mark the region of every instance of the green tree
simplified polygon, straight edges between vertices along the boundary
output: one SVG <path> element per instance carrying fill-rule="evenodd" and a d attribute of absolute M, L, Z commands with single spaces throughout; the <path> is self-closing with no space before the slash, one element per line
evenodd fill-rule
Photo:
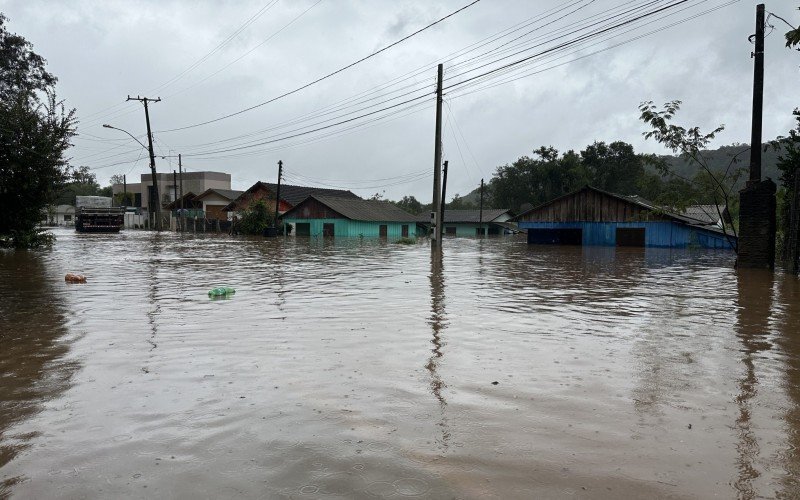
<path fill-rule="evenodd" d="M 800 234 L 792 236 L 791 226 L 792 222 L 792 212 L 795 211 L 795 217 L 800 217 L 800 109 L 795 109 L 793 113 L 797 122 L 796 128 L 790 131 L 788 137 L 781 137 L 771 143 L 775 148 L 782 150 L 777 163 L 780 171 L 781 191 L 783 196 L 779 198 L 778 211 L 778 235 L 783 244 L 782 249 L 787 268 L 794 272 L 798 272 L 798 252 L 800 248 Z"/>
<path fill-rule="evenodd" d="M 422 203 L 417 200 L 414 196 L 405 196 L 400 200 L 393 203 L 400 208 L 412 214 L 418 214 L 424 211 L 424 207 Z"/>
<path fill-rule="evenodd" d="M 644 162 L 641 156 L 636 154 L 632 145 L 618 140 L 609 144 L 602 142 L 595 142 L 580 153 L 583 164 L 590 178 L 590 182 L 594 187 L 618 194 L 631 195 L 639 192 L 639 182 L 645 174 Z"/>
<path fill-rule="evenodd" d="M 75 110 L 65 110 L 64 101 L 58 101 L 54 89 L 57 78 L 45 70 L 45 60 L 32 50 L 32 45 L 22 37 L 6 30 L 7 18 L 0 13 L 0 244 L 24 248 L 42 245 L 51 241 L 51 237 L 37 229 L 37 224 L 43 217 L 47 205 L 54 200 L 59 189 L 66 180 L 68 165 L 65 154 L 75 133 Z"/>
<path fill-rule="evenodd" d="M 236 225 L 236 229 L 240 234 L 257 235 L 262 235 L 267 227 L 272 227 L 273 217 L 267 205 L 263 200 L 259 200 L 249 206 L 243 213 Z"/>
<path fill-rule="evenodd" d="M 556 197 L 567 193 L 587 184 L 589 177 L 579 155 L 573 151 L 569 151 L 562 155 L 554 148 L 544 146 L 534 151 L 534 157 L 523 156 L 510 165 L 498 167 L 489 185 L 489 191 L 491 198 L 491 207 L 506 207 L 516 211 L 524 204 L 537 205 Z"/>
<path fill-rule="evenodd" d="M 706 200 L 717 206 L 719 219 L 724 221 L 723 211 L 727 210 L 730 214 L 734 209 L 734 188 L 742 172 L 742 168 L 733 168 L 737 158 L 733 157 L 725 169 L 713 169 L 703 153 L 710 142 L 725 128 L 721 125 L 709 133 L 702 133 L 698 127 L 688 129 L 672 123 L 673 118 L 680 108 L 681 101 L 676 100 L 666 103 L 661 111 L 650 101 L 640 104 L 641 120 L 650 126 L 651 130 L 642 134 L 647 139 L 653 139 L 668 148 L 674 153 L 678 153 L 697 168 L 697 173 L 692 181 L 696 184 L 700 193 L 704 194 Z M 727 237 L 729 229 L 736 237 L 735 226 L 723 224 L 723 231 Z M 729 242 L 734 250 L 738 250 L 735 239 L 729 238 Z M 718 207 L 724 206 L 724 210 Z"/>
<path fill-rule="evenodd" d="M 445 209 L 456 210 L 475 209 L 480 208 L 463 197 L 461 197 L 458 193 L 453 196 L 450 202 L 445 204 Z"/>
<path fill-rule="evenodd" d="M 96 178 L 96 175 L 85 166 L 69 170 L 68 179 L 60 189 L 54 203 L 55 205 L 62 204 L 75 205 L 77 196 L 93 196 L 104 195 Z"/>

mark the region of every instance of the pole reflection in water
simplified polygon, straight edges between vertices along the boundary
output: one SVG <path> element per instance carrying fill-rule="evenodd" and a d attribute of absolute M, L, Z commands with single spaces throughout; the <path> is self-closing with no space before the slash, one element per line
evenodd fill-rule
<path fill-rule="evenodd" d="M 736 334 L 741 344 L 741 361 L 745 371 L 738 382 L 738 395 L 734 399 L 739 411 L 734 425 L 738 438 L 736 445 L 737 452 L 738 475 L 734 481 L 734 486 L 741 497 L 752 498 L 756 496 L 756 490 L 753 483 L 760 475 L 757 464 L 760 452 L 758 439 L 753 425 L 753 403 L 758 393 L 759 385 L 756 362 L 762 352 L 769 351 L 772 347 L 769 330 L 772 311 L 773 281 L 773 273 L 769 271 L 749 269 L 739 269 L 737 275 L 737 285 L 738 289 Z"/>
<path fill-rule="evenodd" d="M 443 258 L 441 249 L 431 249 L 430 289 L 431 293 L 431 313 L 429 321 L 432 332 L 432 354 L 425 367 L 430 374 L 430 389 L 438 402 L 441 414 L 441 421 L 437 425 L 441 427 L 441 446 L 445 449 L 449 447 L 450 431 L 446 416 L 447 402 L 443 394 L 446 385 L 438 372 L 439 365 L 444 355 L 443 348 L 445 344 L 442 339 L 442 333 L 447 327 L 447 318 L 445 308 L 445 284 L 443 270 Z"/>

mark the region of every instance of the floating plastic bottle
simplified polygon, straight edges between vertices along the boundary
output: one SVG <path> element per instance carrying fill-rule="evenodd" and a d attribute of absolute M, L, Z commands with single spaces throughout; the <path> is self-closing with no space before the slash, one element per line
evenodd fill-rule
<path fill-rule="evenodd" d="M 218 287 L 208 291 L 208 297 L 218 297 L 227 296 L 235 294 L 235 289 L 230 287 Z"/>

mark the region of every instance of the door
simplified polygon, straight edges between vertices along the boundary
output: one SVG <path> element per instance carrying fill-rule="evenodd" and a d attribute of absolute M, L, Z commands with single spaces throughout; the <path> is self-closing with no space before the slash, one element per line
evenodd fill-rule
<path fill-rule="evenodd" d="M 456 227 L 445 227 L 445 235 L 451 236 L 455 236 L 456 234 Z"/>
<path fill-rule="evenodd" d="M 477 227 L 479 228 L 476 228 L 476 236 L 484 236 L 485 234 L 485 229 L 481 227 Z"/>
<path fill-rule="evenodd" d="M 403 238 L 407 238 L 409 235 L 409 226 L 407 225 L 402 225 L 401 228 L 401 235 Z"/>
<path fill-rule="evenodd" d="M 334 223 L 324 223 L 323 226 L 323 236 L 326 237 L 334 237 L 335 235 L 335 227 Z"/>
<path fill-rule="evenodd" d="M 616 228 L 616 245 L 622 247 L 645 247 L 645 228 Z"/>
<path fill-rule="evenodd" d="M 382 238 L 387 238 L 388 234 L 388 226 L 386 225 L 379 225 L 379 236 Z"/>
<path fill-rule="evenodd" d="M 582 229 L 578 228 L 544 228 L 540 229 L 528 229 L 528 244 L 549 244 L 572 245 L 582 245 Z"/>
<path fill-rule="evenodd" d="M 222 211 L 225 205 L 212 205 L 208 204 L 210 205 L 206 205 L 206 218 L 212 220 L 227 220 L 227 213 Z"/>
<path fill-rule="evenodd" d="M 296 236 L 310 236 L 310 223 L 296 223 L 295 226 Z"/>

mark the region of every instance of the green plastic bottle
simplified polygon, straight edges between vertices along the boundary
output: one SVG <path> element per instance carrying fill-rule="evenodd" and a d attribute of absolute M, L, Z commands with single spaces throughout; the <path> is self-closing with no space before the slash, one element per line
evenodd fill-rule
<path fill-rule="evenodd" d="M 209 297 L 215 297 L 226 296 L 235 294 L 235 289 L 230 287 L 218 287 L 209 291 L 208 294 Z"/>

